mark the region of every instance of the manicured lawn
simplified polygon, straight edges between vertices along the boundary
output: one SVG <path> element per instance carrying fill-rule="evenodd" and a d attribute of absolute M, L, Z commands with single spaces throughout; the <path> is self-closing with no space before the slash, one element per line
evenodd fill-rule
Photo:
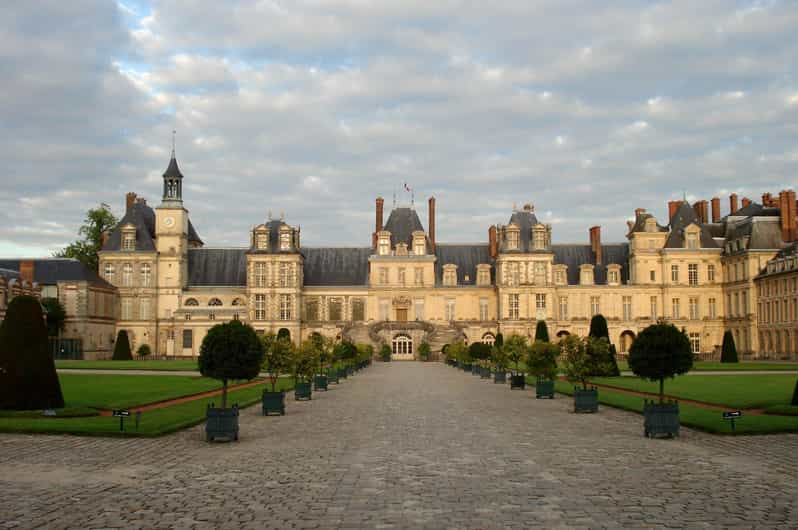
<path fill-rule="evenodd" d="M 195 425 L 204 421 L 207 404 L 213 401 L 218 407 L 221 396 L 214 396 L 142 413 L 139 431 L 135 431 L 135 422 L 133 416 L 125 420 L 125 434 L 119 433 L 119 418 L 97 416 L 86 418 L 0 418 L 0 432 L 60 433 L 65 434 L 100 435 L 151 436 L 162 435 Z M 256 386 L 231 392 L 228 396 L 229 404 L 238 403 L 242 408 L 258 402 L 265 385 Z M 282 379 L 278 382 L 279 388 L 288 389 L 293 388 L 293 381 L 289 379 Z M 136 378 L 144 376 L 117 376 Z M 269 421 L 266 417 L 263 421 Z"/>
<path fill-rule="evenodd" d="M 798 416 L 746 415 L 736 422 L 736 434 L 761 434 L 783 432 L 798 432 Z M 682 425 L 687 426 L 713 433 L 731 434 L 730 422 L 721 418 L 721 411 L 680 404 L 680 420 Z M 608 389 L 602 388 L 599 391 L 599 401 L 603 404 L 640 413 L 642 414 L 643 398 Z M 563 394 L 572 395 L 574 386 L 569 382 L 557 381 L 555 385 L 556 391 Z M 641 437 L 643 432 L 643 420 L 641 414 L 640 421 Z"/>
<path fill-rule="evenodd" d="M 792 363 L 755 361 L 751 361 L 735 363 L 725 363 L 705 361 L 694 363 L 693 371 L 775 371 L 798 370 L 798 363 Z M 627 362 L 619 360 L 618 364 L 620 371 L 629 371 Z"/>
<path fill-rule="evenodd" d="M 181 359 L 179 360 L 143 360 L 121 361 L 104 360 L 98 361 L 64 360 L 55 360 L 56 368 L 83 369 L 112 370 L 152 370 L 175 371 L 198 371 L 198 368 L 196 359 Z"/>
<path fill-rule="evenodd" d="M 731 408 L 765 408 L 769 406 L 789 404 L 791 399 L 797 376 L 788 374 L 747 374 L 745 375 L 688 375 L 665 380 L 665 393 L 676 397 L 727 406 Z M 658 383 L 645 381 L 635 377 L 619 377 L 615 378 L 592 378 L 596 383 L 616 386 L 639 391 L 657 393 L 659 389 Z"/>

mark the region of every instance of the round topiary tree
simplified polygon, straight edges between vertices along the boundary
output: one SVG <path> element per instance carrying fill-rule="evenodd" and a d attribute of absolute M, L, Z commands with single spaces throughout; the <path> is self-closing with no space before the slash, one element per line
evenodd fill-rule
<path fill-rule="evenodd" d="M 476 360 L 481 364 L 490 359 L 491 347 L 490 345 L 480 342 L 475 342 L 468 346 L 470 358 Z"/>
<path fill-rule="evenodd" d="M 569 335 L 560 340 L 559 344 L 562 355 L 562 359 L 565 376 L 569 381 L 581 383 L 584 390 L 588 389 L 589 378 L 597 373 L 601 373 L 607 368 L 601 363 L 606 363 L 607 353 L 609 349 L 609 344 L 605 338 L 586 337 L 582 338 L 575 335 Z"/>
<path fill-rule="evenodd" d="M 688 337 L 672 324 L 659 323 L 649 326 L 642 331 L 631 346 L 628 359 L 629 366 L 633 373 L 643 379 L 660 382 L 659 403 L 664 403 L 664 379 L 673 377 L 688 372 L 693 366 L 694 358 Z"/>
<path fill-rule="evenodd" d="M 558 371 L 557 364 L 557 359 L 560 354 L 560 347 L 556 344 L 541 341 L 537 341 L 530 346 L 526 361 L 529 373 L 537 378 L 538 381 L 553 381 L 557 376 Z"/>
<path fill-rule="evenodd" d="M 113 353 L 112 360 L 132 360 L 131 350 L 127 332 L 126 330 L 119 330 Z"/>
<path fill-rule="evenodd" d="M 249 380 L 255 378 L 259 373 L 264 356 L 263 345 L 252 327 L 242 323 L 237 319 L 229 322 L 216 325 L 209 329 L 201 344 L 198 362 L 201 375 L 222 381 L 222 409 L 227 408 L 227 389 L 229 380 Z"/>
<path fill-rule="evenodd" d="M 0 409 L 27 410 L 50 408 L 62 408 L 64 404 L 63 396 L 53 360 L 48 347 L 48 336 L 41 305 L 36 298 L 21 295 L 14 298 L 8 305 L 5 318 L 0 325 Z"/>
<path fill-rule="evenodd" d="M 728 330 L 724 332 L 722 344 L 721 359 L 721 363 L 735 363 L 739 362 L 736 348 L 732 332 Z"/>
<path fill-rule="evenodd" d="M 546 342 L 546 343 L 550 342 L 546 321 L 544 320 L 539 320 L 536 327 L 535 336 L 535 341 Z"/>
<path fill-rule="evenodd" d="M 150 355 L 151 355 L 151 350 L 149 345 L 147 344 L 142 344 L 137 350 L 137 355 L 141 358 L 145 358 Z"/>
<path fill-rule="evenodd" d="M 606 338 L 608 345 L 608 351 L 603 354 L 605 358 L 599 361 L 596 366 L 602 366 L 604 371 L 600 373 L 590 374 L 596 376 L 602 376 L 615 377 L 620 376 L 620 371 L 617 364 L 617 352 L 615 347 L 609 337 L 609 332 L 606 318 L 600 314 L 596 314 L 591 319 L 589 332 L 588 336 L 599 339 Z"/>

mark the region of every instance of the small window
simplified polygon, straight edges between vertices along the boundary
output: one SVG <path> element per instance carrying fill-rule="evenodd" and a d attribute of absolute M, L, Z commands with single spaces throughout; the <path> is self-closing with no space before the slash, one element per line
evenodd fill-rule
<path fill-rule="evenodd" d="M 653 282 L 651 283 L 656 282 L 656 271 L 654 270 L 650 270 L 650 281 Z"/>
<path fill-rule="evenodd" d="M 122 250 L 127 251 L 134 251 L 136 244 L 135 232 L 125 232 L 123 235 Z"/>
<path fill-rule="evenodd" d="M 184 329 L 182 335 L 183 341 L 183 349 L 189 349 L 193 348 L 193 331 L 190 329 Z"/>
<path fill-rule="evenodd" d="M 218 298 L 211 298 L 208 303 L 208 306 L 222 306 L 222 303 L 220 299 Z"/>
<path fill-rule="evenodd" d="M 280 251 L 286 251 L 291 250 L 291 234 L 289 230 L 283 230 L 280 234 Z"/>
<path fill-rule="evenodd" d="M 189 298 L 185 301 L 184 305 L 187 306 L 197 306 L 199 305 L 197 300 L 194 298 Z"/>

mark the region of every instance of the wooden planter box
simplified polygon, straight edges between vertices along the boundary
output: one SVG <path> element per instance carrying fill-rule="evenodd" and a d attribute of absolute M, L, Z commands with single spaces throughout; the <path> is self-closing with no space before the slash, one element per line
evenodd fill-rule
<path fill-rule="evenodd" d="M 296 382 L 294 390 L 295 400 L 312 400 L 312 392 L 311 383 L 307 382 Z"/>
<path fill-rule="evenodd" d="M 262 415 L 267 416 L 271 413 L 277 413 L 280 415 L 285 415 L 285 393 L 281 391 L 272 392 L 268 391 L 264 391 L 262 395 Z"/>
<path fill-rule="evenodd" d="M 539 399 L 547 398 L 552 399 L 554 398 L 554 381 L 548 380 L 536 380 L 536 398 Z"/>
<path fill-rule="evenodd" d="M 213 441 L 234 441 L 238 440 L 239 430 L 239 410 L 237 404 L 230 408 L 216 408 L 209 405 L 206 410 L 206 439 L 208 442 Z"/>
<path fill-rule="evenodd" d="M 515 389 L 519 389 L 524 390 L 525 388 L 525 374 L 511 374 L 510 381 L 510 386 L 511 390 Z"/>
<path fill-rule="evenodd" d="M 503 370 L 498 371 L 494 372 L 494 383 L 503 384 L 507 383 L 506 372 Z"/>
<path fill-rule="evenodd" d="M 665 436 L 670 437 L 679 436 L 680 427 L 678 402 L 673 401 L 660 404 L 654 401 L 645 400 L 643 414 L 644 412 L 644 432 L 645 436 L 652 438 L 660 436 Z"/>
<path fill-rule="evenodd" d="M 598 411 L 598 389 L 594 387 L 590 389 L 574 388 L 574 412 L 594 413 Z"/>
<path fill-rule="evenodd" d="M 321 390 L 328 391 L 328 379 L 326 375 L 320 375 L 318 374 L 314 376 L 314 390 Z"/>

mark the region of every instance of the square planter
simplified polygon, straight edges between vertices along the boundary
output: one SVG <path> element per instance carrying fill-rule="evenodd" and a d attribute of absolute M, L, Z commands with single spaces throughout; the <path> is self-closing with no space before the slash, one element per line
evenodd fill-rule
<path fill-rule="evenodd" d="M 312 400 L 312 392 L 311 383 L 307 382 L 296 382 L 294 390 L 295 400 Z"/>
<path fill-rule="evenodd" d="M 338 372 L 335 370 L 328 370 L 327 374 L 327 378 L 328 384 L 337 384 L 339 383 Z"/>
<path fill-rule="evenodd" d="M 536 380 L 536 398 L 539 399 L 547 398 L 552 399 L 554 398 L 554 381 L 548 380 Z"/>
<path fill-rule="evenodd" d="M 516 389 L 525 390 L 525 374 L 511 374 L 510 381 L 510 386 L 511 390 Z"/>
<path fill-rule="evenodd" d="M 349 376 L 354 375 L 354 371 L 353 367 L 350 366 L 346 369 L 348 377 Z"/>
<path fill-rule="evenodd" d="M 670 437 L 679 436 L 679 431 L 680 427 L 678 402 L 673 401 L 660 404 L 657 402 L 645 400 L 643 414 L 644 412 L 644 430 L 645 436 L 652 438 L 660 436 L 665 436 Z"/>
<path fill-rule="evenodd" d="M 466 372 L 470 372 L 472 369 L 472 365 L 467 363 L 462 363 L 461 368 L 462 366 L 462 370 Z"/>
<path fill-rule="evenodd" d="M 230 408 L 214 408 L 211 403 L 206 410 L 206 439 L 208 442 L 213 441 L 234 441 L 238 440 L 239 430 L 239 410 L 237 404 Z"/>
<path fill-rule="evenodd" d="M 498 371 L 494 372 L 494 383 L 503 384 L 505 384 L 507 380 L 506 376 L 506 372 L 502 370 L 503 371 Z"/>
<path fill-rule="evenodd" d="M 474 375 L 479 375 L 479 372 L 480 368 L 478 365 L 474 364 L 472 364 L 471 367 L 471 374 Z"/>
<path fill-rule="evenodd" d="M 590 389 L 574 388 L 574 412 L 594 413 L 598 411 L 598 389 L 594 387 Z"/>
<path fill-rule="evenodd" d="M 285 392 L 281 391 L 272 392 L 268 391 L 264 391 L 262 395 L 262 415 L 267 416 L 271 413 L 276 413 L 280 415 L 285 415 Z"/>
<path fill-rule="evenodd" d="M 480 367 L 480 377 L 483 379 L 488 379 L 491 377 L 491 373 L 490 368 L 484 367 Z"/>
<path fill-rule="evenodd" d="M 342 379 L 346 379 L 348 376 L 348 374 L 346 370 L 342 368 L 340 369 L 338 369 L 338 376 L 339 380 Z"/>
<path fill-rule="evenodd" d="M 320 374 L 314 375 L 314 390 L 321 390 L 328 391 L 328 380 L 326 375 Z"/>

